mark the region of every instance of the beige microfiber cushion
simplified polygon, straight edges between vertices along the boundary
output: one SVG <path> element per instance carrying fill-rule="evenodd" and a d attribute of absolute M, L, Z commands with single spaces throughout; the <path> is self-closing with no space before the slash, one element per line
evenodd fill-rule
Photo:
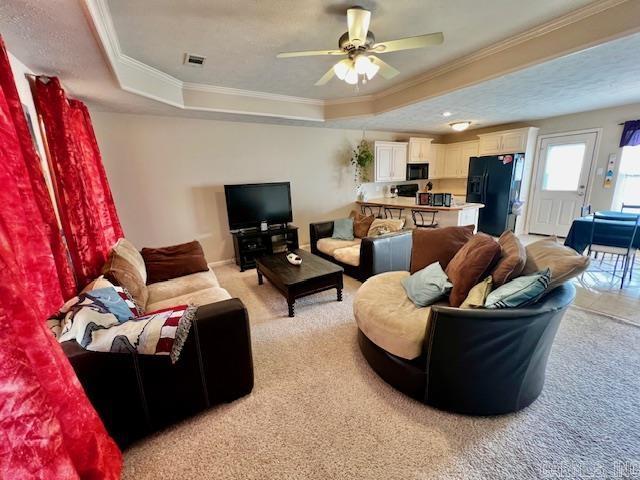
<path fill-rule="evenodd" d="M 405 222 L 404 219 L 375 219 L 372 223 L 366 236 L 377 236 L 382 235 L 386 233 L 399 232 L 403 227 Z"/>
<path fill-rule="evenodd" d="M 151 312 L 180 305 L 191 304 L 198 306 L 221 301 L 226 300 L 231 298 L 230 294 L 225 289 L 218 287 L 209 288 L 189 293 L 176 297 L 153 303 L 149 303 L 146 308 L 146 312 Z"/>
<path fill-rule="evenodd" d="M 334 251 L 340 248 L 351 247 L 349 246 L 358 245 L 361 243 L 361 239 L 357 238 L 353 240 L 348 240 L 334 239 L 329 237 L 327 238 L 322 238 L 318 240 L 316 246 L 319 251 L 325 254 L 330 256 L 334 256 Z"/>
<path fill-rule="evenodd" d="M 354 230 L 354 236 L 357 238 L 363 238 L 367 236 L 370 227 L 375 218 L 373 215 L 367 216 L 355 211 L 351 211 L 350 218 L 353 218 L 354 224 L 353 226 Z"/>
<path fill-rule="evenodd" d="M 147 273 L 144 260 L 141 254 L 133 244 L 128 240 L 122 237 L 112 248 L 111 250 L 134 266 L 145 284 L 147 281 Z"/>
<path fill-rule="evenodd" d="M 499 244 L 489 235 L 482 233 L 478 233 L 462 247 L 447 266 L 446 273 L 453 286 L 449 298 L 450 305 L 454 307 L 459 307 L 467 297 L 470 291 L 486 274 L 493 266 L 500 256 L 501 249 Z"/>
<path fill-rule="evenodd" d="M 409 276 L 409 272 L 386 272 L 370 278 L 359 288 L 354 300 L 354 315 L 359 328 L 372 342 L 390 353 L 409 360 L 416 358 L 421 355 L 425 335 L 430 316 L 430 307 L 419 308 L 410 301 L 401 283 L 402 279 Z"/>
<path fill-rule="evenodd" d="M 467 309 L 476 308 L 480 308 L 484 307 L 486 299 L 492 289 L 492 277 L 488 275 L 484 280 L 473 287 L 469 293 L 467 297 L 461 305 L 460 308 Z"/>
<path fill-rule="evenodd" d="M 341 262 L 351 266 L 358 267 L 360 263 L 360 244 L 348 247 L 340 248 L 335 250 L 333 255 L 335 259 Z"/>
<path fill-rule="evenodd" d="M 104 275 L 101 275 L 95 279 L 85 286 L 80 293 L 86 293 L 90 291 L 105 288 L 114 287 L 113 283 L 104 278 Z"/>
<path fill-rule="evenodd" d="M 498 241 L 501 248 L 501 255 L 499 260 L 492 272 L 492 276 L 495 287 L 499 287 L 517 277 L 521 274 L 526 262 L 526 249 L 512 231 L 507 230 L 501 235 Z"/>
<path fill-rule="evenodd" d="M 526 247 L 527 260 L 523 272 L 525 276 L 549 268 L 551 271 L 551 282 L 548 288 L 550 290 L 560 285 L 566 281 L 579 275 L 587 269 L 590 262 L 589 257 L 581 255 L 572 249 L 558 243 L 556 237 L 550 237 L 538 241 L 531 244 Z"/>
<path fill-rule="evenodd" d="M 110 254 L 107 262 L 103 267 L 102 273 L 107 280 L 126 289 L 133 299 L 139 310 L 145 311 L 148 298 L 148 292 L 147 287 L 141 276 L 138 269 L 130 262 L 126 258 L 119 255 L 117 250 L 113 249 Z"/>
<path fill-rule="evenodd" d="M 219 283 L 213 271 L 209 269 L 205 272 L 200 272 L 176 278 L 162 282 L 153 283 L 147 286 L 149 294 L 148 300 L 148 304 L 151 304 L 172 298 L 206 289 L 213 287 L 220 287 Z"/>
<path fill-rule="evenodd" d="M 446 269 L 450 261 L 463 245 L 465 244 L 472 238 L 474 230 L 474 225 L 460 227 L 456 226 L 433 229 L 415 229 L 413 232 L 413 241 L 410 272 L 414 273 L 438 261 L 442 268 Z"/>

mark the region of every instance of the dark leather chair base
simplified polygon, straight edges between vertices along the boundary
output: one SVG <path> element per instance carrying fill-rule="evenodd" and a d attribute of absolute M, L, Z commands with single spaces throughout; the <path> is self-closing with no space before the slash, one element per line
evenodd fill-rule
<path fill-rule="evenodd" d="M 358 339 L 360 350 L 371 367 L 385 382 L 414 399 L 439 409 L 462 414 L 487 416 L 511 413 L 529 406 L 540 394 L 543 388 L 547 361 L 560 321 L 575 296 L 575 287 L 565 284 L 551 291 L 542 300 L 531 306 L 517 309 L 489 310 L 485 309 L 469 310 L 438 306 L 433 306 L 424 342 L 423 355 L 413 360 L 406 360 L 390 353 L 373 343 L 362 331 L 358 330 Z"/>

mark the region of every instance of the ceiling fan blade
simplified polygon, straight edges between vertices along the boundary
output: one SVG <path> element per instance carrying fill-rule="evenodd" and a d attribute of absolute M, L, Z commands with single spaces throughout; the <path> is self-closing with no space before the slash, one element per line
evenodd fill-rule
<path fill-rule="evenodd" d="M 346 53 L 341 50 L 320 50 L 316 51 L 308 51 L 286 52 L 277 54 L 276 58 L 282 58 L 303 57 L 310 56 L 333 55 L 343 55 Z"/>
<path fill-rule="evenodd" d="M 396 69 L 380 59 L 375 56 L 371 55 L 370 54 L 369 58 L 375 65 L 379 66 L 379 73 L 386 79 L 390 79 L 398 75 L 400 72 Z"/>
<path fill-rule="evenodd" d="M 367 10 L 357 7 L 347 9 L 347 16 L 349 41 L 356 46 L 365 45 L 371 17 L 371 12 Z"/>
<path fill-rule="evenodd" d="M 317 86 L 321 86 L 326 84 L 327 83 L 333 78 L 335 74 L 334 69 L 332 66 L 315 84 Z"/>
<path fill-rule="evenodd" d="M 377 53 L 387 53 L 397 51 L 421 48 L 442 44 L 444 40 L 443 32 L 434 33 L 417 36 L 383 42 L 373 45 L 370 51 Z"/>

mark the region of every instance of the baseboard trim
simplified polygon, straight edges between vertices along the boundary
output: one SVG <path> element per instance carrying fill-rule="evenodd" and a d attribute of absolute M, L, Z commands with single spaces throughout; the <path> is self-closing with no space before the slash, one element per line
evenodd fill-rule
<path fill-rule="evenodd" d="M 226 265 L 235 263 L 235 259 L 234 258 L 230 258 L 228 259 L 219 260 L 211 262 L 210 263 L 209 261 L 208 266 L 213 267 L 218 267 Z M 310 244 L 304 244 L 299 246 L 299 248 L 307 251 L 310 251 Z"/>

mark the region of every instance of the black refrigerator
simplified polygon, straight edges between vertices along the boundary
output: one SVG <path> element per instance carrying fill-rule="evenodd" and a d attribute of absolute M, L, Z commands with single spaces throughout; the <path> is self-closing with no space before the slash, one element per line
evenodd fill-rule
<path fill-rule="evenodd" d="M 506 230 L 514 231 L 516 219 L 513 209 L 514 202 L 519 201 L 524 165 L 524 153 L 506 155 L 475 157 L 470 157 L 466 202 L 482 203 L 486 206 L 479 211 L 478 231 L 495 236 L 499 236 Z"/>

